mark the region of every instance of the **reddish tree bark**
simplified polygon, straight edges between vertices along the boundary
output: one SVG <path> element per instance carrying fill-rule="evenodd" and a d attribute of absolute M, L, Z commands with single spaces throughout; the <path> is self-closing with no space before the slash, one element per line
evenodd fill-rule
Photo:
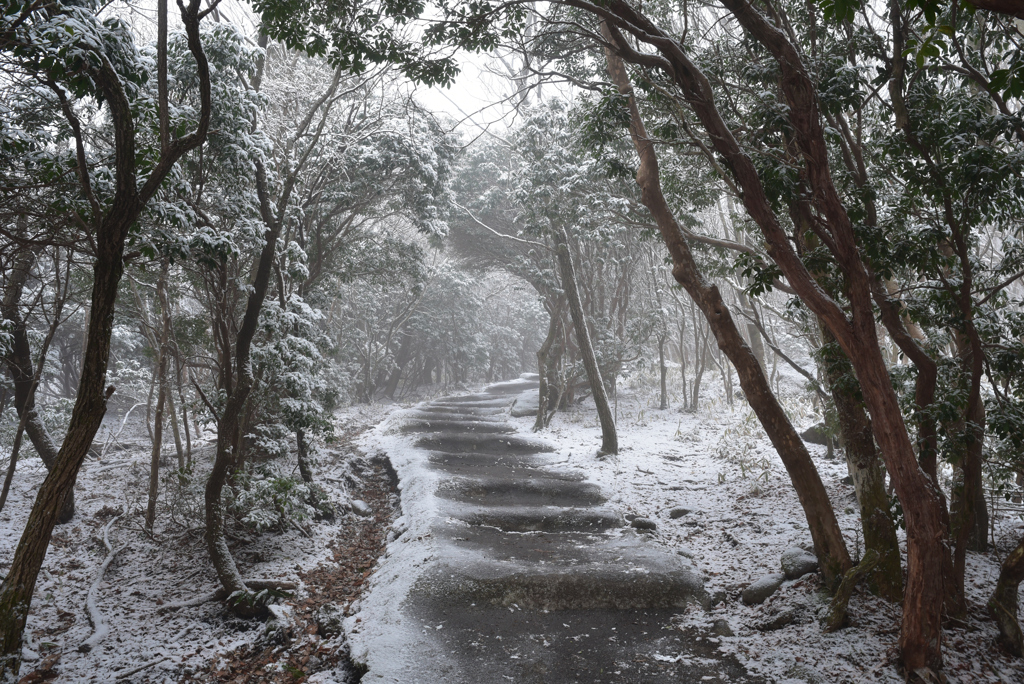
<path fill-rule="evenodd" d="M 744 0 L 722 0 L 725 6 L 751 36 L 773 55 L 781 70 L 780 84 L 794 138 L 803 160 L 803 172 L 817 218 L 813 229 L 832 255 L 847 280 L 846 307 L 840 305 L 821 288 L 801 260 L 767 198 L 755 165 L 741 148 L 717 108 L 709 80 L 690 59 L 681 43 L 623 0 L 611 0 L 598 6 L 585 0 L 564 0 L 565 4 L 588 11 L 657 50 L 657 55 L 638 51 L 616 37 L 616 46 L 624 58 L 648 67 L 661 69 L 675 81 L 741 190 L 747 213 L 760 228 L 769 254 L 803 302 L 823 320 L 851 360 L 872 419 L 872 427 L 904 511 L 908 534 L 908 574 L 900 642 L 904 667 L 911 673 L 942 668 L 941 622 L 944 593 L 943 572 L 934 572 L 948 560 L 944 499 L 933 481 L 921 470 L 879 346 L 872 302 L 872 287 L 878 282 L 861 258 L 854 228 L 832 179 L 828 154 L 815 87 L 803 64 L 799 53 L 782 32 Z"/>
<path fill-rule="evenodd" d="M 620 92 L 629 97 L 631 137 L 640 160 L 637 181 L 641 189 L 643 202 L 653 216 L 673 261 L 673 277 L 685 288 L 704 314 L 720 348 L 735 366 L 745 395 L 784 463 L 805 513 L 826 584 L 835 587 L 852 564 L 828 495 L 805 446 L 772 392 L 761 364 L 744 340 L 716 286 L 706 281 L 699 271 L 685 238 L 662 192 L 657 158 L 653 142 L 649 139 L 632 94 L 632 87 L 621 59 L 610 50 L 606 52 L 609 73 Z M 613 46 L 619 43 L 603 23 L 606 38 Z"/>

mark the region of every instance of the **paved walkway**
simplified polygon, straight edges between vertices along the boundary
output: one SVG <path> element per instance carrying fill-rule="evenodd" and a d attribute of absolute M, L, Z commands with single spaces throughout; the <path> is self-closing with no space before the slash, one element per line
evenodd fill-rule
<path fill-rule="evenodd" d="M 551 456 L 551 446 L 536 438 L 520 435 L 503 419 L 512 403 L 536 402 L 536 381 L 528 379 L 492 385 L 479 394 L 435 400 L 404 413 L 390 428 L 389 454 L 400 476 L 403 514 L 396 527 L 397 536 L 354 617 L 346 623 L 355 661 L 368 667 L 363 683 L 483 684 L 513 682 L 544 684 L 615 682 L 749 682 L 738 662 L 723 658 L 706 636 L 668 627 L 672 617 L 689 604 L 707 601 L 701 580 L 685 559 L 652 543 L 627 525 L 619 512 L 606 505 L 606 494 L 579 472 L 560 467 Z"/>

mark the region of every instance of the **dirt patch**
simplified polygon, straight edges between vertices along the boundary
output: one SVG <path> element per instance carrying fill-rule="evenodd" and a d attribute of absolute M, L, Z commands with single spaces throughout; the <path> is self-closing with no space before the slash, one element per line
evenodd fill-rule
<path fill-rule="evenodd" d="M 300 684 L 317 672 L 329 671 L 336 682 L 358 681 L 359 674 L 349 660 L 349 651 L 343 635 L 324 635 L 319 633 L 315 616 L 319 608 L 332 603 L 347 613 L 352 602 L 359 597 L 386 545 L 386 534 L 397 512 L 398 495 L 390 463 L 384 458 L 375 458 L 363 474 L 363 486 L 352 493 L 371 507 L 372 514 L 368 516 L 347 515 L 339 521 L 337 540 L 332 544 L 333 560 L 308 571 L 297 573 L 305 586 L 304 598 L 282 602 L 291 609 L 291 623 L 285 631 L 274 634 L 266 633 L 254 643 L 239 648 L 227 654 L 208 671 L 185 681 L 219 682 L 235 684 L 254 684 L 268 682 L 287 684 Z M 256 625 L 257 629 L 265 630 L 266 626 Z"/>

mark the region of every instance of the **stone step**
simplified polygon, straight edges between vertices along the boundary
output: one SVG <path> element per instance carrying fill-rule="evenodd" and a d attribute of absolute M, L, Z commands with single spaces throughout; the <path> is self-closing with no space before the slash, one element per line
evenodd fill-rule
<path fill-rule="evenodd" d="M 447 432 L 460 431 L 470 433 L 510 433 L 515 432 L 516 428 L 508 424 L 495 421 L 485 421 L 465 420 L 421 418 L 410 420 L 402 426 L 401 431 L 406 433 L 417 432 Z"/>
<path fill-rule="evenodd" d="M 500 395 L 505 395 L 516 394 L 527 391 L 539 389 L 539 381 L 527 380 L 516 380 L 507 382 L 493 384 L 484 389 L 485 394 Z"/>
<path fill-rule="evenodd" d="M 572 507 L 597 505 L 605 502 L 606 498 L 596 484 L 533 476 L 512 479 L 507 477 L 463 477 L 455 476 L 441 482 L 436 492 L 437 497 L 444 499 L 487 506 L 520 505 L 534 506 L 538 505 Z"/>
<path fill-rule="evenodd" d="M 703 605 L 708 600 L 700 576 L 682 557 L 674 556 L 628 536 L 594 542 L 577 533 L 509 533 L 482 527 L 470 529 L 464 540 L 453 538 L 451 548 L 417 583 L 411 593 L 454 601 L 538 610 L 678 608 L 694 603 Z"/>
<path fill-rule="evenodd" d="M 550 457 L 545 455 L 529 454 L 514 454 L 496 455 L 492 454 L 467 452 L 453 453 L 437 451 L 429 454 L 428 461 L 432 467 L 440 469 L 449 469 L 454 472 L 467 468 L 484 468 L 494 466 L 506 466 L 512 468 L 543 468 L 551 465 Z"/>
<path fill-rule="evenodd" d="M 507 400 L 499 403 L 471 403 L 463 404 L 430 402 L 427 406 L 434 409 L 445 409 L 449 412 L 456 413 L 469 413 L 482 411 L 505 412 L 510 404 Z"/>
<path fill-rule="evenodd" d="M 501 408 L 493 408 L 457 407 L 453 405 L 438 406 L 432 405 L 425 405 L 414 409 L 415 412 L 429 414 L 445 414 L 476 418 L 477 417 L 486 417 L 503 415 L 506 412 Z"/>
<path fill-rule="evenodd" d="M 509 400 L 502 398 L 497 398 L 492 395 L 486 393 L 468 394 L 467 395 L 440 397 L 431 401 L 432 404 L 440 404 L 444 403 L 453 404 L 457 404 L 481 402 L 506 402 Z"/>
<path fill-rule="evenodd" d="M 471 413 L 464 413 L 453 411 L 442 411 L 419 409 L 413 409 L 403 414 L 403 418 L 407 420 L 441 420 L 468 421 L 478 423 L 487 423 L 506 424 L 504 412 L 499 412 L 483 415 Z"/>
<path fill-rule="evenodd" d="M 451 475 L 470 479 L 507 480 L 513 482 L 532 480 L 546 480 L 566 482 L 581 482 L 586 478 L 579 471 L 569 471 L 550 467 L 550 463 L 540 460 L 524 460 L 534 458 L 530 455 L 515 455 L 503 457 L 496 457 L 492 455 L 484 455 L 479 461 L 453 458 L 443 461 L 431 461 L 431 467 Z M 454 454 L 451 456 L 472 456 L 472 454 Z"/>
<path fill-rule="evenodd" d="M 694 628 L 668 628 L 679 611 L 672 609 L 644 609 L 625 611 L 610 609 L 566 610 L 547 613 L 487 605 L 452 605 L 441 600 L 424 601 L 414 613 L 425 630 L 421 638 L 439 653 L 452 654 L 440 667 L 451 670 L 427 671 L 401 670 L 402 660 L 390 659 L 396 669 L 392 679 L 407 684 L 704 684 L 751 684 L 765 680 L 749 676 L 736 659 L 720 654 L 717 641 L 710 641 Z"/>
<path fill-rule="evenodd" d="M 573 508 L 538 506 L 481 507 L 448 504 L 444 509 L 449 515 L 470 525 L 491 527 L 504 532 L 577 532 L 592 533 L 623 527 L 625 523 L 622 517 L 616 512 L 610 509 L 597 507 Z"/>
<path fill-rule="evenodd" d="M 555 451 L 550 444 L 538 440 L 514 436 L 502 437 L 490 435 L 479 435 L 456 432 L 444 432 L 422 437 L 414 445 L 431 450 L 451 452 L 478 452 L 498 455 L 516 453 L 522 454 L 541 453 Z"/>

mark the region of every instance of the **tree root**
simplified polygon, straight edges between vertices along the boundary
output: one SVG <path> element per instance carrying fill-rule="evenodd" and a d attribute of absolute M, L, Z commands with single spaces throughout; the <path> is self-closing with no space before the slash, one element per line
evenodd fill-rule
<path fill-rule="evenodd" d="M 824 632 L 836 632 L 846 624 L 848 604 L 854 589 L 861 579 L 871 572 L 882 558 L 875 549 L 869 549 L 865 554 L 860 563 L 846 572 L 842 579 L 828 610 L 825 621 Z"/>
<path fill-rule="evenodd" d="M 226 600 L 230 597 L 230 593 L 222 588 L 217 590 L 185 601 L 165 604 L 157 609 L 157 614 L 163 614 L 185 608 L 198 606 L 209 602 Z M 296 582 L 265 579 L 247 579 L 243 581 L 248 588 L 254 591 L 294 591 L 297 587 Z"/>
<path fill-rule="evenodd" d="M 129 671 L 120 673 L 116 675 L 115 680 L 122 680 L 160 663 L 169 658 L 169 656 L 163 655 L 162 656 L 143 664 Z"/>
<path fill-rule="evenodd" d="M 108 553 L 101 565 L 97 576 L 88 593 L 86 604 L 89 621 L 94 630 L 91 636 L 78 647 L 79 652 L 88 653 L 109 634 L 109 628 L 97 604 L 97 596 L 107 568 L 117 554 L 127 546 L 127 544 L 122 545 L 115 549 L 111 545 L 109 541 L 109 531 L 111 527 L 121 516 L 120 514 L 111 519 L 103 529 L 103 541 Z"/>

